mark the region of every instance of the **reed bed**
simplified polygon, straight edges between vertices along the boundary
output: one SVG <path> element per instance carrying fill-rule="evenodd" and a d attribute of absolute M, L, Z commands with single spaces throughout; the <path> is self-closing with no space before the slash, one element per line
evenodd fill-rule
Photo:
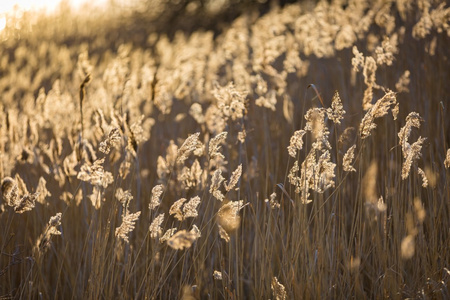
<path fill-rule="evenodd" d="M 0 298 L 89 299 L 374 299 L 389 298 L 450 299 L 450 118 L 449 5 L 440 1 L 340 1 L 336 0 L 279 5 L 275 2 L 264 12 L 250 8 L 218 30 L 203 28 L 171 34 L 152 28 L 139 33 L 144 41 L 127 40 L 113 24 L 122 16 L 131 24 L 134 14 L 116 8 L 100 15 L 86 11 L 71 12 L 62 6 L 60 12 L 51 16 L 16 15 L 8 17 L 16 22 L 0 32 L 0 175 L 1 181 L 0 226 Z"/>

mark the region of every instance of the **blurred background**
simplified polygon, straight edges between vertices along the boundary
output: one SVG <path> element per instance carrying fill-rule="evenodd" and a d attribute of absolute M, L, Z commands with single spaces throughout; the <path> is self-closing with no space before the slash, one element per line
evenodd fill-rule
<path fill-rule="evenodd" d="M 258 15 L 266 12 L 273 6 L 283 6 L 288 3 L 298 2 L 291 0 L 142 0 L 131 0 L 127 1 L 119 0 L 45 0 L 41 1 L 25 0 L 12 0 L 0 4 L 0 30 L 9 29 L 9 33 L 20 28 L 21 30 L 39 27 L 39 32 L 47 29 L 52 32 L 52 37 L 66 30 L 66 26 L 71 27 L 71 34 L 77 33 L 81 38 L 87 34 L 113 31 L 114 38 L 118 43 L 129 42 L 145 43 L 146 37 L 142 33 L 157 32 L 164 32 L 171 36 L 178 30 L 188 33 L 199 29 L 212 30 L 217 33 L 225 28 L 235 18 L 245 12 L 253 11 Z M 92 16 L 97 20 L 102 21 L 109 20 L 108 25 L 102 23 L 101 28 L 92 27 Z M 313 5 L 316 1 L 302 1 Z M 65 22 L 55 21 L 58 18 L 63 18 Z M 86 23 L 77 21 L 86 19 Z"/>
<path fill-rule="evenodd" d="M 15 10 L 31 10 L 44 11 L 48 13 L 55 12 L 62 2 L 68 4 L 75 9 L 78 8 L 84 4 L 89 3 L 92 5 L 98 5 L 98 6 L 106 4 L 109 0 L 94 0 L 90 1 L 82 0 L 63 0 L 65 1 L 57 0 L 43 0 L 39 1 L 29 0 L 11 0 L 7 1 L 2 1 L 0 4 L 0 14 L 11 12 Z"/>

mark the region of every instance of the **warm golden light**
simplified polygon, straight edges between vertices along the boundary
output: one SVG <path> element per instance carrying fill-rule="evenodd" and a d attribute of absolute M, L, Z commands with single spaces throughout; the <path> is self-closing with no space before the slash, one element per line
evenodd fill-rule
<path fill-rule="evenodd" d="M 3 15 L 3 17 L 0 17 L 0 31 L 2 31 L 6 26 L 6 19 Z"/>
<path fill-rule="evenodd" d="M 56 10 L 58 6 L 62 1 L 60 0 L 42 0 L 38 1 L 32 0 L 14 0 L 10 1 L 2 1 L 0 4 L 0 15 L 13 11 L 14 9 L 25 10 L 43 10 L 50 13 Z M 81 0 L 64 0 L 67 2 L 73 7 L 76 8 L 87 2 L 92 3 L 90 4 L 104 2 L 103 0 L 95 0 L 91 1 Z M 4 22 L 0 21 L 0 30 Z"/>

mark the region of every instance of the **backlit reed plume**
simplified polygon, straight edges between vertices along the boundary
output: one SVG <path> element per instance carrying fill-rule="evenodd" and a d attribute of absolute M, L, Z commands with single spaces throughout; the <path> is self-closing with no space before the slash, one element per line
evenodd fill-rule
<path fill-rule="evenodd" d="M 186 198 L 182 198 L 178 200 L 170 207 L 169 214 L 174 216 L 177 220 L 182 221 L 186 219 L 191 217 L 193 218 L 198 216 L 197 206 L 200 204 L 200 196 L 196 196 L 192 198 L 188 201 L 188 203 Z"/>
<path fill-rule="evenodd" d="M 278 300 L 285 300 L 287 296 L 287 294 L 284 285 L 283 285 L 278 281 L 277 277 L 273 277 L 271 284 L 272 293 L 273 293 L 275 299 Z"/>
<path fill-rule="evenodd" d="M 160 204 L 161 203 L 161 199 L 160 198 L 164 191 L 164 188 L 162 184 L 158 185 L 157 185 L 152 189 L 152 193 L 149 205 L 149 209 L 152 210 L 156 209 Z"/>
<path fill-rule="evenodd" d="M 161 236 L 162 230 L 161 225 L 164 220 L 164 213 L 161 213 L 153 220 L 149 227 L 150 237 L 153 238 L 157 238 L 160 234 Z"/>
<path fill-rule="evenodd" d="M 393 91 L 387 91 L 384 96 L 375 103 L 367 112 L 363 118 L 360 124 L 360 135 L 362 139 L 364 139 L 370 136 L 372 131 L 376 128 L 375 119 L 385 116 L 388 112 L 389 108 L 397 102 L 395 94 Z"/>
<path fill-rule="evenodd" d="M 190 155 L 191 154 L 196 151 L 202 151 L 202 144 L 199 140 L 199 137 L 200 133 L 198 132 L 189 136 L 178 150 L 177 154 L 177 158 L 176 162 L 179 164 L 183 164 L 185 161 Z"/>
<path fill-rule="evenodd" d="M 32 193 L 28 192 L 25 185 L 18 175 L 16 178 L 19 179 L 23 187 L 21 192 L 17 183 L 17 181 L 10 177 L 5 177 L 2 181 L 1 187 L 2 199 L 7 205 L 13 207 L 15 212 L 20 214 L 31 210 L 35 207 L 35 203 L 39 196 L 40 192 Z"/>
<path fill-rule="evenodd" d="M 42 235 L 41 235 L 37 241 L 36 246 L 36 250 L 41 254 L 45 253 L 49 248 L 51 245 L 51 239 L 53 235 L 61 235 L 61 231 L 57 228 L 61 225 L 61 221 L 62 213 L 57 213 L 55 216 L 51 217 Z"/>
<path fill-rule="evenodd" d="M 196 225 L 193 225 L 193 227 L 190 231 L 182 230 L 177 232 L 172 236 L 171 236 L 167 242 L 168 245 L 172 248 L 176 250 L 182 250 L 185 248 L 190 248 L 192 245 L 201 235 L 200 231 Z"/>
<path fill-rule="evenodd" d="M 242 164 L 240 164 L 232 174 L 228 183 L 224 181 L 224 185 L 227 192 L 228 192 L 234 188 L 238 182 L 241 176 L 242 172 Z"/>
<path fill-rule="evenodd" d="M 267 203 L 269 204 L 271 209 L 273 209 L 280 208 L 280 204 L 277 200 L 277 195 L 274 191 L 269 197 L 269 199 L 265 199 L 265 203 Z"/>
<path fill-rule="evenodd" d="M 217 169 L 214 173 L 211 179 L 211 183 L 209 191 L 217 200 L 222 201 L 223 201 L 224 197 L 225 197 L 221 191 L 220 190 L 221 185 L 225 178 L 222 176 L 222 172 L 221 169 Z"/>
<path fill-rule="evenodd" d="M 111 150 L 111 148 L 119 146 L 121 139 L 119 128 L 113 128 L 109 133 L 107 138 L 99 144 L 99 151 L 105 153 L 105 154 L 109 154 Z"/>
<path fill-rule="evenodd" d="M 122 239 L 127 243 L 129 243 L 129 236 L 130 232 L 134 230 L 136 221 L 137 221 L 141 213 L 139 210 L 138 212 L 134 213 L 126 213 L 128 214 L 122 216 L 122 223 L 115 231 L 115 236 Z"/>
<path fill-rule="evenodd" d="M 347 172 L 356 172 L 356 170 L 352 165 L 354 157 L 354 151 L 356 147 L 356 145 L 351 146 L 344 155 L 343 158 L 343 170 Z"/>
<path fill-rule="evenodd" d="M 446 169 L 450 168 L 450 149 L 448 149 L 446 153 L 446 157 L 444 161 L 444 165 Z"/>
<path fill-rule="evenodd" d="M 399 143 L 402 148 L 402 151 L 404 160 L 402 168 L 402 179 L 406 179 L 409 175 L 412 164 L 421 157 L 421 153 L 422 145 L 426 138 L 419 137 L 417 141 L 412 144 L 408 142 L 412 127 L 420 128 L 420 123 L 424 121 L 417 112 L 411 112 L 406 118 L 406 123 L 400 130 L 398 134 L 399 139 Z"/>

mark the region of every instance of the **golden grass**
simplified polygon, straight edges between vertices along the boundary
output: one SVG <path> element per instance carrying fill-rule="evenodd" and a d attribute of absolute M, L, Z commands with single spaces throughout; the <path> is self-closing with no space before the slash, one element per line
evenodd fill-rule
<path fill-rule="evenodd" d="M 450 68 L 447 43 L 450 34 L 448 6 L 438 1 L 337 1 L 274 6 L 264 14 L 250 8 L 219 31 L 178 32 L 172 36 L 148 30 L 139 44 L 112 25 L 122 13 L 130 25 L 135 15 L 112 9 L 102 16 L 84 12 L 76 14 L 63 9 L 56 16 L 22 16 L 0 34 L 0 111 L 0 173 L 1 177 L 0 228 L 0 298 L 118 299 L 311 299 L 450 298 L 450 210 L 449 87 Z"/>

